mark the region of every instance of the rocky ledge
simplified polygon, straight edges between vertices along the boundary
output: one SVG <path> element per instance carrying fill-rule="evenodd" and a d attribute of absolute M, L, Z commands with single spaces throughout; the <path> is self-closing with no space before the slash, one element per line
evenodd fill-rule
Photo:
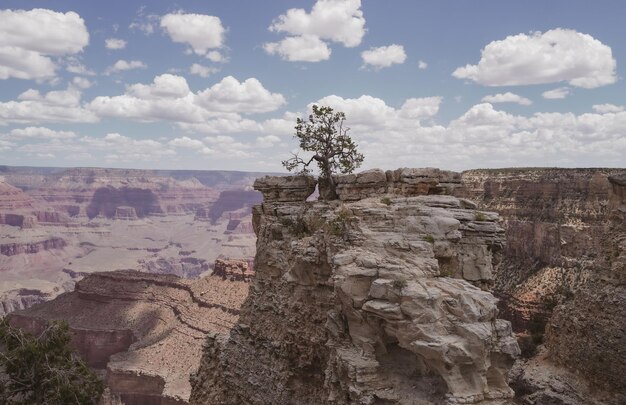
<path fill-rule="evenodd" d="M 156 275 L 131 271 L 118 271 L 89 275 L 77 283 L 75 291 L 63 294 L 54 300 L 10 314 L 11 323 L 33 333 L 39 333 L 51 319 L 67 320 L 73 335 L 73 344 L 91 367 L 106 373 L 106 383 L 113 398 L 127 405 L 142 404 L 187 404 L 190 393 L 189 374 L 198 368 L 202 344 L 207 333 L 227 332 L 237 319 L 240 306 L 247 293 L 248 283 L 227 281 L 211 276 L 198 280 L 186 280 L 170 275 Z"/>
<path fill-rule="evenodd" d="M 255 188 L 264 194 L 264 203 L 253 208 L 253 223 L 257 235 L 256 274 L 237 323 L 228 336 L 213 334 L 207 340 L 199 371 L 193 376 L 191 403 L 250 404 L 355 404 L 423 404 L 499 402 L 514 395 L 507 382 L 507 373 L 519 351 L 508 321 L 497 319 L 496 298 L 478 287 L 489 284 L 500 257 L 503 236 L 496 213 L 477 211 L 473 202 L 448 195 L 460 182 L 459 174 L 431 169 L 402 169 L 391 172 L 376 170 L 336 178 L 338 201 L 305 201 L 315 188 L 314 178 L 290 177 L 267 177 L 256 181 Z"/>

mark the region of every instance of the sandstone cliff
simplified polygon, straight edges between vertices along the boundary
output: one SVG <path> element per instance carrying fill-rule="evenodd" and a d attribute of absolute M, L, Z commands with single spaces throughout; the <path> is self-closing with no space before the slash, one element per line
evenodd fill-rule
<path fill-rule="evenodd" d="M 497 224 L 498 214 L 476 210 L 472 202 L 449 195 L 462 183 L 458 174 L 430 169 L 403 169 L 392 172 L 372 171 L 337 178 L 339 201 L 304 202 L 316 187 L 313 178 L 291 177 L 258 179 L 254 187 L 264 194 L 264 203 L 255 207 L 253 221 L 257 235 L 256 273 L 239 320 L 228 336 L 209 335 L 198 373 L 192 379 L 191 403 L 240 404 L 341 404 L 354 403 L 405 404 L 478 403 L 484 400 L 511 397 L 513 393 L 507 383 L 507 372 L 519 350 L 508 322 L 497 319 L 496 298 L 477 287 L 489 284 L 501 251 L 504 234 Z"/>
<path fill-rule="evenodd" d="M 212 276 L 193 281 L 166 275 L 152 275 L 131 270 L 92 274 L 77 283 L 75 291 L 61 295 L 54 300 L 10 315 L 11 323 L 33 333 L 39 332 L 49 320 L 62 319 L 68 321 L 73 337 L 73 344 L 91 368 L 105 370 L 107 386 L 113 397 L 121 400 L 125 405 L 143 404 L 166 405 L 187 403 L 190 393 L 189 374 L 198 368 L 202 344 L 207 333 L 228 332 L 238 317 L 240 305 L 247 294 L 248 283 L 227 281 Z"/>

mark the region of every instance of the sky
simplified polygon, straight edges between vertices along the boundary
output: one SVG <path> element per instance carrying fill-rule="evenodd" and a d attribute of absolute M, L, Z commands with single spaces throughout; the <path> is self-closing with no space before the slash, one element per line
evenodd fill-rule
<path fill-rule="evenodd" d="M 282 171 L 281 162 L 298 149 L 293 130 L 298 117 L 306 117 L 315 103 L 345 112 L 349 133 L 365 156 L 362 168 L 433 167 L 454 170 L 507 167 L 626 167 L 626 87 L 624 83 L 626 56 L 626 2 L 619 0 L 536 0 L 514 1 L 490 0 L 250 0 L 140 1 L 0 0 L 0 164 L 25 166 L 100 167 Z"/>

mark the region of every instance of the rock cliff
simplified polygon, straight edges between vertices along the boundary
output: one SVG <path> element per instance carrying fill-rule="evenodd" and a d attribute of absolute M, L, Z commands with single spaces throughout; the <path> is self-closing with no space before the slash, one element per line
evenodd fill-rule
<path fill-rule="evenodd" d="M 596 267 L 594 273 L 573 297 L 555 308 L 554 313 L 547 326 L 546 345 L 554 361 L 576 371 L 601 389 L 621 395 L 622 404 L 626 401 L 626 294 L 626 174 L 610 177 L 610 191 L 608 215 L 610 222 L 607 232 L 602 236 L 603 247 L 598 253 L 604 263 Z"/>
<path fill-rule="evenodd" d="M 512 320 L 515 329 L 521 331 L 527 329 L 528 323 L 534 315 L 548 316 L 555 304 L 570 297 L 591 279 L 598 269 L 605 266 L 602 252 L 606 243 L 605 236 L 609 225 L 608 220 L 609 176 L 620 173 L 626 173 L 625 169 L 511 169 L 471 170 L 462 173 L 462 187 L 456 188 L 455 195 L 472 199 L 478 203 L 481 209 L 492 210 L 500 213 L 501 223 L 506 230 L 506 246 L 503 252 L 503 262 L 494 278 L 494 291 L 502 299 L 503 309 L 507 319 Z"/>
<path fill-rule="evenodd" d="M 207 333 L 227 332 L 237 319 L 240 306 L 247 293 L 249 283 L 226 281 L 212 276 L 192 281 L 168 275 L 154 275 L 133 271 L 117 271 L 92 274 L 77 283 L 75 291 L 63 294 L 54 300 L 10 314 L 10 321 L 14 325 L 34 333 L 39 333 L 49 320 L 62 319 L 68 321 L 73 337 L 72 342 L 89 366 L 105 371 L 107 386 L 112 396 L 127 405 L 142 404 L 166 405 L 187 403 L 190 393 L 189 374 L 198 368 L 202 344 Z"/>
<path fill-rule="evenodd" d="M 255 181 L 255 188 L 264 194 L 264 202 L 253 209 L 253 222 L 257 236 L 256 273 L 238 323 L 227 336 L 212 333 L 208 338 L 198 373 L 192 379 L 191 403 L 241 404 L 333 404 L 364 403 L 406 404 L 477 403 L 511 397 L 513 393 L 507 383 L 507 373 L 519 351 L 509 323 L 497 318 L 496 298 L 478 287 L 491 283 L 495 265 L 499 263 L 504 235 L 497 223 L 498 214 L 476 210 L 473 202 L 450 195 L 461 183 L 460 175 L 431 169 L 402 169 L 391 172 L 376 170 L 337 178 L 339 201 L 305 201 L 315 188 L 315 180 L 304 177 L 268 177 Z"/>

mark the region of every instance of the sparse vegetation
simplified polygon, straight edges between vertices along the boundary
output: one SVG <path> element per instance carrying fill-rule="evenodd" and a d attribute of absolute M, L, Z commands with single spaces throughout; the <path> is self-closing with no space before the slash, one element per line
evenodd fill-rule
<path fill-rule="evenodd" d="M 424 236 L 423 235 L 423 240 L 429 243 L 434 244 L 435 240 L 433 236 L 429 234 Z"/>
<path fill-rule="evenodd" d="M 380 201 L 381 203 L 390 206 L 392 202 L 390 198 L 388 197 L 382 197 Z"/>
<path fill-rule="evenodd" d="M 350 227 L 354 222 L 356 218 L 349 209 L 342 207 L 336 214 L 335 218 L 327 222 L 327 229 L 329 233 L 335 236 L 346 236 Z"/>
<path fill-rule="evenodd" d="M 392 283 L 393 288 L 401 290 L 402 289 L 406 287 L 407 287 L 407 281 L 405 280 L 394 280 Z"/>
<path fill-rule="evenodd" d="M 39 336 L 33 336 L 11 326 L 5 317 L 0 323 L 0 396 L 1 404 L 97 404 L 105 386 L 100 380 L 71 349 L 69 328 L 66 322 L 52 322 Z"/>
<path fill-rule="evenodd" d="M 478 211 L 476 211 L 474 215 L 474 219 L 477 221 L 488 221 L 488 216 L 482 212 Z"/>

